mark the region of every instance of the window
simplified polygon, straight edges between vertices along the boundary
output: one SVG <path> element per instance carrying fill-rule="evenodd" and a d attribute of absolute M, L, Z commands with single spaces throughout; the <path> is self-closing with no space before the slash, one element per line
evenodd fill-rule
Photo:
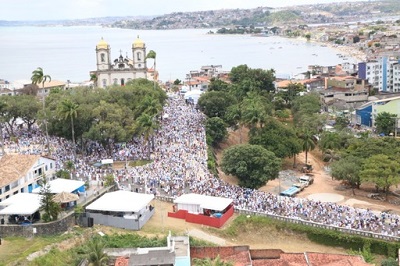
<path fill-rule="evenodd" d="M 102 80 L 103 87 L 104 89 L 107 85 L 107 80 L 105 79 Z"/>
<path fill-rule="evenodd" d="M 54 168 L 53 167 L 53 164 L 51 162 L 50 164 L 50 169 Z"/>
<path fill-rule="evenodd" d="M 113 84 L 116 85 L 118 84 L 118 79 L 115 78 L 113 81 Z"/>
<path fill-rule="evenodd" d="M 45 165 L 45 171 L 48 171 L 48 167 L 49 166 Z"/>
<path fill-rule="evenodd" d="M 103 64 L 105 61 L 105 54 L 103 53 L 100 54 L 100 59 L 102 60 L 100 60 Z"/>
<path fill-rule="evenodd" d="M 141 56 L 142 58 L 141 52 L 137 52 L 136 56 L 137 54 L 137 60 L 140 61 L 142 60 Z"/>
<path fill-rule="evenodd" d="M 123 78 L 119 81 L 121 82 L 121 86 L 124 86 L 125 84 L 125 80 Z"/>

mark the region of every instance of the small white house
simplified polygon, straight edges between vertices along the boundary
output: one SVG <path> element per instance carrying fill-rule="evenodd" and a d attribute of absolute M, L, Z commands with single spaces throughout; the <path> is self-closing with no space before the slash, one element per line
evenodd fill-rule
<path fill-rule="evenodd" d="M 144 194 L 121 190 L 107 193 L 86 207 L 87 216 L 92 220 L 93 224 L 98 224 L 134 230 L 140 230 L 153 215 L 154 213 L 154 207 L 150 203 L 154 198 L 154 194 Z"/>

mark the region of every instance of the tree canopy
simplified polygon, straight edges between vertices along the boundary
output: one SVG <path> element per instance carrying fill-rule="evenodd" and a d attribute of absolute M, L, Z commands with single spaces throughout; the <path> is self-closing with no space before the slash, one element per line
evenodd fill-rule
<path fill-rule="evenodd" d="M 273 119 L 269 119 L 264 128 L 255 128 L 250 131 L 250 136 L 249 144 L 260 145 L 266 149 L 274 153 L 277 157 L 281 158 L 290 157 L 297 154 L 301 152 L 302 150 L 301 144 L 294 130 L 278 121 Z"/>
<path fill-rule="evenodd" d="M 277 179 L 281 165 L 281 160 L 275 156 L 273 152 L 267 150 L 261 146 L 258 145 L 242 144 L 230 147 L 223 152 L 222 164 L 221 165 L 224 172 L 238 177 L 240 186 L 256 189 L 264 185 L 269 180 Z"/>
<path fill-rule="evenodd" d="M 396 121 L 395 120 L 397 119 L 397 115 L 396 114 L 392 114 L 388 112 L 382 112 L 378 114 L 375 120 L 376 128 L 377 133 L 381 134 L 382 133 L 387 136 L 391 133 L 394 134 Z"/>
<path fill-rule="evenodd" d="M 46 98 L 46 112 L 48 115 L 49 132 L 54 135 L 71 139 L 86 139 L 97 140 L 110 152 L 110 144 L 118 142 L 125 142 L 131 140 L 134 132 L 134 125 L 139 117 L 145 114 L 152 119 L 160 114 L 166 98 L 166 93 L 159 88 L 154 89 L 154 84 L 150 81 L 142 79 L 137 79 L 126 83 L 124 87 L 117 86 L 106 88 L 73 88 L 69 90 L 52 93 Z"/>

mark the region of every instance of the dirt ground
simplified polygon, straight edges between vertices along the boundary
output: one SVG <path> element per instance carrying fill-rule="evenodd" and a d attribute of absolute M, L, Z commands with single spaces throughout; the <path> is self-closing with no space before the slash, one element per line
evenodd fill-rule
<path fill-rule="evenodd" d="M 294 235 L 288 232 L 280 232 L 268 230 L 260 228 L 252 228 L 241 234 L 239 234 L 237 238 L 224 238 L 226 245 L 248 245 L 252 248 L 266 248 L 281 249 L 287 252 L 302 252 L 307 251 L 333 253 L 346 253 L 344 249 L 340 248 L 323 246 L 311 242 L 304 236 Z M 177 234 L 185 234 L 189 233 L 195 229 L 200 230 L 210 236 L 223 237 L 218 235 L 215 230 L 210 229 L 206 226 L 188 223 L 181 219 L 167 217 L 167 212 L 172 210 L 172 204 L 170 203 L 158 201 L 154 201 L 153 203 L 155 207 L 155 214 L 139 233 L 146 235 L 153 235 L 159 233 L 160 231 L 166 234 L 170 231 Z M 224 226 L 223 228 L 227 228 L 237 215 L 235 214 Z M 210 241 L 211 237 L 202 240 Z"/>

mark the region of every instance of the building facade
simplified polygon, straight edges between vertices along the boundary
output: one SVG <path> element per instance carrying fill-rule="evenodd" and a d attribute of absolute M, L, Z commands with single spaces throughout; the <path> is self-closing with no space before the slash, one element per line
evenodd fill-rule
<path fill-rule="evenodd" d="M 92 80 L 95 84 L 95 86 L 103 88 L 114 85 L 124 86 L 129 81 L 139 78 L 148 78 L 148 71 L 146 63 L 146 44 L 138 37 L 132 44 L 132 58 L 129 58 L 127 54 L 124 58 L 120 50 L 120 56 L 112 61 L 111 56 L 111 48 L 109 44 L 101 38 L 100 42 L 96 46 L 96 59 L 97 67 L 96 71 L 92 71 L 90 74 Z"/>
<path fill-rule="evenodd" d="M 37 182 L 45 176 L 49 179 L 55 174 L 55 160 L 37 155 L 11 155 L 7 154 L 2 157 L 0 161 L 0 202 L 5 199 L 13 195 L 20 193 L 31 193 L 33 189 L 39 186 Z"/>
<path fill-rule="evenodd" d="M 367 79 L 369 84 L 373 85 L 373 88 L 381 92 L 400 92 L 400 75 L 399 66 L 400 60 L 393 60 L 387 57 L 381 57 L 380 59 L 367 62 L 363 62 L 359 63 L 359 72 L 358 76 L 362 79 Z"/>

